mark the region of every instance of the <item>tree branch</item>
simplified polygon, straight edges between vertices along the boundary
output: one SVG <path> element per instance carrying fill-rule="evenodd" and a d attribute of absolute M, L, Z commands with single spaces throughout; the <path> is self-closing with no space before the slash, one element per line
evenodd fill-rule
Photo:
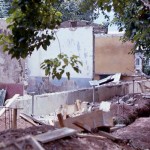
<path fill-rule="evenodd" d="M 145 0 L 140 0 L 143 2 L 144 6 L 148 7 L 150 10 L 150 3 Z"/>

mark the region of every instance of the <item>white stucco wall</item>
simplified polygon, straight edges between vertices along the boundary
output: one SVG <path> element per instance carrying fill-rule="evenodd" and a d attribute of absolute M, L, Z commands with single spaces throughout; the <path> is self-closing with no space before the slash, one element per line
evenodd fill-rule
<path fill-rule="evenodd" d="M 80 68 L 82 72 L 81 74 L 76 73 L 72 68 L 70 68 L 68 69 L 71 74 L 71 77 L 76 78 L 92 78 L 93 76 L 93 28 L 91 27 L 81 27 L 77 28 L 63 28 L 56 30 L 56 34 L 55 37 L 56 37 L 55 41 L 52 41 L 50 46 L 48 47 L 47 51 L 45 51 L 41 48 L 40 47 L 39 51 L 34 51 L 34 53 L 28 59 L 29 76 L 45 76 L 44 73 L 44 72 L 41 68 L 40 70 L 40 65 L 43 61 L 45 59 L 53 58 L 57 56 L 60 52 L 65 53 L 69 56 L 70 56 L 73 54 L 79 56 L 83 64 Z"/>
<path fill-rule="evenodd" d="M 138 70 L 142 71 L 142 61 L 143 55 L 139 53 L 135 53 L 135 69 Z"/>

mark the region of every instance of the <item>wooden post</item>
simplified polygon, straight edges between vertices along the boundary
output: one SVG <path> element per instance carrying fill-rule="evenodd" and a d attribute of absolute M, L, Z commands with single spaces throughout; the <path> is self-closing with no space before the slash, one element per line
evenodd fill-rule
<path fill-rule="evenodd" d="M 81 112 L 81 101 L 80 100 L 76 100 L 76 104 L 79 112 L 80 110 Z"/>
<path fill-rule="evenodd" d="M 57 114 L 57 115 L 60 126 L 61 127 L 65 127 L 63 120 L 63 117 L 61 113 Z"/>
<path fill-rule="evenodd" d="M 13 118 L 12 127 L 13 129 L 17 129 L 17 108 L 14 108 L 13 111 Z"/>

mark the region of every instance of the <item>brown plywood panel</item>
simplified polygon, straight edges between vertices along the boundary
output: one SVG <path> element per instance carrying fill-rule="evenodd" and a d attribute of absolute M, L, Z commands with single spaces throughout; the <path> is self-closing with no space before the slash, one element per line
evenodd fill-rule
<path fill-rule="evenodd" d="M 130 42 L 122 43 L 122 41 L 120 41 L 120 37 L 118 36 L 111 36 L 106 37 L 96 37 L 95 40 L 95 73 L 98 74 L 106 74 L 121 73 L 133 74 L 134 70 L 134 55 L 130 54 L 129 53 L 133 47 L 133 43 Z"/>

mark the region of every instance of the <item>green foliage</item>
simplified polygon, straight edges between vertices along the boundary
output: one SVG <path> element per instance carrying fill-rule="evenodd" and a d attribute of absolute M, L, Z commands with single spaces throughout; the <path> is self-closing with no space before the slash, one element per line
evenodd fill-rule
<path fill-rule="evenodd" d="M 122 11 L 121 14 L 118 12 L 115 13 L 115 17 L 116 17 L 114 21 L 118 26 L 120 31 L 124 30 L 125 32 L 123 39 L 123 41 L 131 41 L 135 43 L 135 46 L 133 52 L 140 52 L 144 54 L 146 56 L 150 57 L 150 29 L 149 24 L 150 26 L 150 9 L 146 7 L 142 1 L 141 0 L 137 0 L 133 2 L 133 1 L 128 2 Z"/>
<path fill-rule="evenodd" d="M 49 33 L 47 29 L 53 29 L 58 25 L 60 24 L 61 20 L 61 13 L 54 8 L 52 4 L 56 1 L 46 0 L 14 0 L 12 4 L 12 7 L 9 12 L 10 16 L 7 20 L 8 24 L 9 24 L 8 28 L 11 32 L 13 34 L 7 35 L 9 36 L 5 35 L 1 36 L 1 44 L 3 44 L 5 48 L 4 51 L 8 51 L 8 53 L 12 55 L 12 57 L 19 59 L 20 57 L 25 58 L 29 55 L 31 55 L 34 50 L 37 49 L 42 46 L 45 51 L 50 44 L 50 40 L 54 39 L 53 32 Z"/>
<path fill-rule="evenodd" d="M 62 14 L 62 21 L 73 20 L 84 20 L 91 21 L 91 22 L 99 16 L 95 14 L 93 10 L 95 10 L 91 7 L 87 7 L 89 8 L 85 10 L 82 8 L 82 3 L 86 2 L 82 0 L 67 0 L 65 1 L 64 1 L 55 5 Z"/>
<path fill-rule="evenodd" d="M 52 79 L 57 78 L 59 80 L 61 79 L 63 74 L 65 73 L 68 79 L 70 79 L 70 72 L 66 71 L 67 67 L 69 70 L 69 66 L 71 66 L 74 70 L 75 72 L 79 73 L 82 71 L 79 68 L 79 66 L 82 66 L 82 62 L 78 60 L 79 57 L 75 55 L 73 55 L 70 57 L 69 57 L 65 54 L 60 53 L 56 58 L 52 59 L 48 59 L 44 60 L 45 61 L 41 64 L 41 68 L 45 70 L 45 75 L 51 75 Z"/>

